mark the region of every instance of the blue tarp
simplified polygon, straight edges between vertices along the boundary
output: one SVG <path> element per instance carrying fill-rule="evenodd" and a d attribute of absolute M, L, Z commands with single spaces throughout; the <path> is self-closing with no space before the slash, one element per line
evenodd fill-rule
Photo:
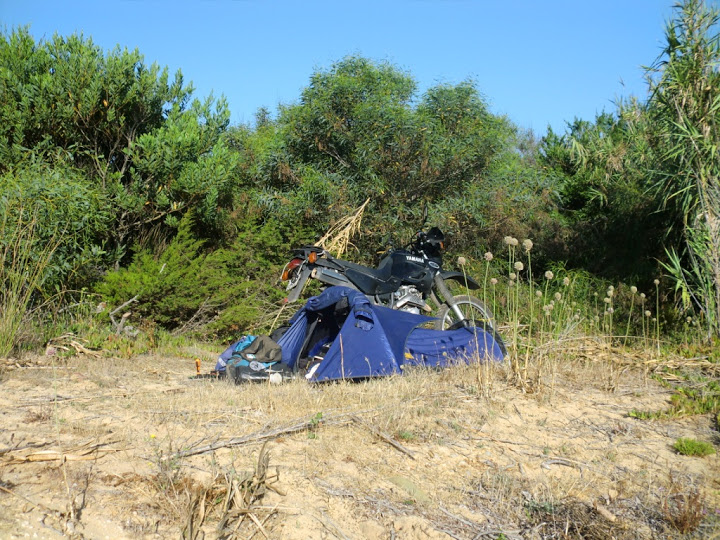
<path fill-rule="evenodd" d="M 443 331 L 418 328 L 433 318 L 409 313 L 371 304 L 368 298 L 358 291 L 343 287 L 330 287 L 319 295 L 311 298 L 291 319 L 289 328 L 278 342 L 282 349 L 282 362 L 294 368 L 302 354 L 310 356 L 324 344 L 329 344 L 329 349 L 309 380 L 318 381 L 386 376 L 401 372 L 404 365 L 422 365 L 440 368 L 455 363 L 482 360 L 502 360 L 504 355 L 500 346 L 491 334 L 480 328 Z"/>

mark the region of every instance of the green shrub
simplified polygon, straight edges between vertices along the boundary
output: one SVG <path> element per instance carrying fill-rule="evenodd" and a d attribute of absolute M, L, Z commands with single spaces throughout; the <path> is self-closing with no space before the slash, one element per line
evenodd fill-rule
<path fill-rule="evenodd" d="M 127 309 L 135 311 L 141 318 L 151 320 L 165 330 L 188 332 L 195 335 L 231 338 L 241 331 L 254 330 L 266 330 L 267 321 L 264 315 L 275 310 L 284 293 L 276 282 L 289 248 L 272 222 L 254 226 L 248 222 L 231 246 L 210 251 L 203 240 L 198 240 L 193 234 L 193 216 L 186 216 L 180 224 L 177 236 L 158 257 L 147 251 L 138 252 L 129 267 L 107 274 L 96 290 L 112 309 L 137 296 L 137 302 Z"/>
<path fill-rule="evenodd" d="M 702 457 L 716 453 L 713 445 L 707 442 L 689 438 L 678 438 L 672 447 L 681 455 Z"/>
<path fill-rule="evenodd" d="M 51 243 L 56 242 L 55 249 L 44 270 L 42 292 L 51 293 L 61 289 L 78 289 L 99 277 L 97 268 L 102 264 L 105 255 L 102 237 L 107 231 L 110 218 L 106 199 L 92 183 L 78 171 L 69 167 L 59 166 L 51 167 L 42 163 L 29 163 L 21 167 L 0 176 L 0 215 L 6 216 L 0 236 L 0 244 L 7 245 L 24 233 L 17 230 L 32 224 L 32 238 L 25 237 L 25 247 L 32 251 L 27 255 L 32 259 L 38 259 Z"/>

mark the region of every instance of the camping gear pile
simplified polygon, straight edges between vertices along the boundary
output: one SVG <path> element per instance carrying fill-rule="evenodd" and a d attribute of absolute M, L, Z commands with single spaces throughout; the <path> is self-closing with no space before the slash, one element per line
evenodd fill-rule
<path fill-rule="evenodd" d="M 216 365 L 216 372 L 233 378 L 237 382 L 269 380 L 274 383 L 301 375 L 313 382 L 347 379 L 361 379 L 386 376 L 400 373 L 409 366 L 447 367 L 454 364 L 478 361 L 503 361 L 505 350 L 502 341 L 492 328 L 485 329 L 482 325 L 452 330 L 434 330 L 422 326 L 432 326 L 433 318 L 372 304 L 364 294 L 351 288 L 335 286 L 310 299 L 289 321 L 289 325 L 280 329 L 271 336 L 244 336 L 223 352 Z"/>

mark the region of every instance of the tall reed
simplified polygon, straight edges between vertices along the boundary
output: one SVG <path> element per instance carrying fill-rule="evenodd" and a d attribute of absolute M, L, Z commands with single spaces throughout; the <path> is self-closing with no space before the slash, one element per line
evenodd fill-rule
<path fill-rule="evenodd" d="M 0 226 L 0 358 L 9 356 L 16 344 L 16 339 L 28 312 L 48 272 L 54 254 L 59 244 L 58 235 L 46 242 L 40 243 L 37 217 L 35 213 L 19 204 L 11 209 L 10 204 L 4 204 Z"/>

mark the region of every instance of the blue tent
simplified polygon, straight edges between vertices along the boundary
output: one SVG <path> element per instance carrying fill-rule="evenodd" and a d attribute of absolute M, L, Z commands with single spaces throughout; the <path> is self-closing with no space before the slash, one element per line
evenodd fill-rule
<path fill-rule="evenodd" d="M 480 328 L 440 331 L 418 327 L 432 318 L 374 305 L 361 292 L 345 287 L 330 287 L 319 295 L 311 298 L 291 319 L 289 328 L 278 341 L 282 349 L 282 362 L 295 369 L 299 362 L 316 359 L 320 361 L 309 380 L 322 381 L 340 379 L 353 379 L 384 376 L 400 373 L 404 365 L 422 365 L 434 367 L 443 367 L 459 362 L 490 359 L 500 361 L 504 358 L 503 350 L 492 334 Z"/>

